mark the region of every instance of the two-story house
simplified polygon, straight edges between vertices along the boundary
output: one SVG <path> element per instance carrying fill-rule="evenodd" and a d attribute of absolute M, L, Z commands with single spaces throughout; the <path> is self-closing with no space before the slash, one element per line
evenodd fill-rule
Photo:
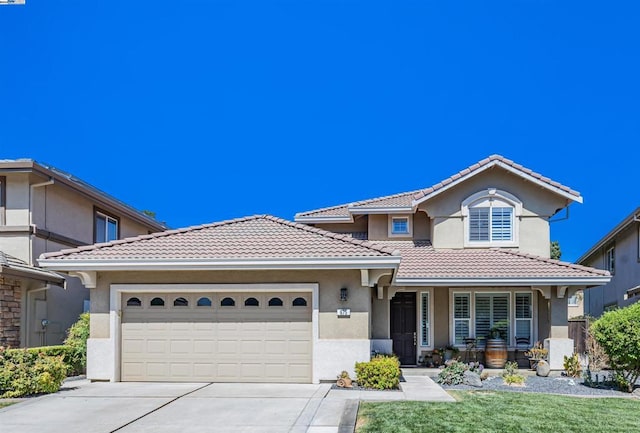
<path fill-rule="evenodd" d="M 36 258 L 43 253 L 73 247 L 79 247 L 167 229 L 164 225 L 109 195 L 63 171 L 29 159 L 0 160 L 0 303 L 0 345 L 16 347 L 58 344 L 64 340 L 66 330 L 89 305 L 89 290 L 76 278 L 68 278 L 37 268 Z"/>
<path fill-rule="evenodd" d="M 608 270 L 612 276 L 611 280 L 608 284 L 591 288 L 583 292 L 582 301 L 585 314 L 597 317 L 609 309 L 627 306 L 631 303 L 637 301 L 640 293 L 640 208 L 637 208 L 579 258 L 576 262 L 582 265 Z"/>
<path fill-rule="evenodd" d="M 455 345 L 464 349 L 469 338 L 481 345 L 493 328 L 500 331 L 512 353 L 520 337 L 531 344 L 542 339 L 549 346 L 551 368 L 562 368 L 562 356 L 573 352 L 573 342 L 568 339 L 567 298 L 580 289 L 609 282 L 608 272 L 550 259 L 549 219 L 560 210 L 583 199 L 579 193 L 496 154 L 428 188 L 296 214 L 296 223 L 269 216 L 254 216 L 44 254 L 38 262 L 47 269 L 79 275 L 91 290 L 91 337 L 88 342 L 88 376 L 92 379 L 119 381 L 183 381 L 314 382 L 334 379 L 342 370 L 353 371 L 355 361 L 369 360 L 372 351 L 397 354 L 404 365 L 416 365 L 421 355 L 444 345 Z"/>

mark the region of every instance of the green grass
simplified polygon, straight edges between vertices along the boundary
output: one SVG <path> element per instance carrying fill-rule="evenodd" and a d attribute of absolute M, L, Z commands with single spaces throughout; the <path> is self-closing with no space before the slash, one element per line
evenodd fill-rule
<path fill-rule="evenodd" d="M 406 433 L 410 432 L 459 433 L 527 433 L 556 432 L 569 433 L 636 432 L 640 431 L 640 418 L 637 414 L 640 409 L 640 401 L 634 399 L 618 398 L 581 398 L 542 394 L 505 392 L 450 392 L 456 399 L 457 403 L 405 402 L 390 402 L 380 403 L 362 402 L 359 408 L 357 433 Z"/>

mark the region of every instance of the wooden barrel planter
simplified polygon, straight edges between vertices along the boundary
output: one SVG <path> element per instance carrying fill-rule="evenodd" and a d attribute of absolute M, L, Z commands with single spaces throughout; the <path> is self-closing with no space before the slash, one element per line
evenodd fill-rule
<path fill-rule="evenodd" d="M 507 361 L 507 350 L 506 341 L 501 339 L 488 339 L 486 343 L 485 354 L 485 363 L 486 367 L 493 368 L 504 368 Z"/>

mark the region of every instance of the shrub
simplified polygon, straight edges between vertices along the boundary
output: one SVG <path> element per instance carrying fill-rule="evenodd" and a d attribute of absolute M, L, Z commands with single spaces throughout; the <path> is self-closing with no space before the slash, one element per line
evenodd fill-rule
<path fill-rule="evenodd" d="M 507 362 L 503 371 L 502 376 L 504 383 L 508 385 L 523 385 L 526 379 L 523 375 L 519 373 L 518 368 L 518 364 L 515 362 Z"/>
<path fill-rule="evenodd" d="M 483 375 L 483 365 L 478 362 L 472 362 L 468 364 L 456 360 L 447 361 L 445 368 L 441 370 L 436 379 L 438 383 L 449 385 L 453 385 L 462 384 L 464 381 L 464 375 L 465 371 L 469 370 L 478 374 L 482 380 L 486 379 L 487 375 Z"/>
<path fill-rule="evenodd" d="M 58 351 L 64 346 L 51 346 L 40 352 L 39 348 L 31 349 L 16 349 L 6 350 L 0 347 L 0 398 L 20 397 L 26 395 L 42 393 L 50 393 L 58 391 L 67 374 L 67 366 L 64 361 L 64 354 L 52 355 L 45 354 Z"/>
<path fill-rule="evenodd" d="M 578 354 L 574 353 L 571 357 L 565 355 L 563 365 L 564 369 L 569 377 L 580 377 L 582 369 L 579 358 Z"/>
<path fill-rule="evenodd" d="M 393 356 L 376 356 L 368 362 L 359 362 L 355 363 L 356 380 L 359 385 L 366 388 L 379 389 L 397 389 L 399 385 L 401 371 L 400 370 L 400 363 L 397 357 Z"/>
<path fill-rule="evenodd" d="M 628 392 L 632 392 L 635 384 L 640 376 L 640 319 L 640 303 L 636 303 L 627 307 L 611 311 L 605 313 L 591 325 L 590 330 L 592 334 L 609 358 L 609 363 L 620 389 Z"/>
<path fill-rule="evenodd" d="M 90 318 L 89 313 L 82 313 L 79 317 L 78 321 L 73 324 L 67 331 L 67 337 L 65 340 L 65 345 L 69 347 L 69 363 L 72 368 L 69 373 L 73 375 L 81 374 L 86 371 L 87 354 L 87 339 L 89 338 L 90 324 L 89 326 Z"/>
<path fill-rule="evenodd" d="M 609 360 L 607 355 L 602 347 L 593 336 L 589 331 L 586 338 L 586 351 L 588 363 L 588 370 L 596 372 L 603 370 L 609 366 Z"/>

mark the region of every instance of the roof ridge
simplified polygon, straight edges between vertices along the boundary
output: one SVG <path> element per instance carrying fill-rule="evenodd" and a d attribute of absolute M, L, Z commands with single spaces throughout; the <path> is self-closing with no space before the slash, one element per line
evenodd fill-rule
<path fill-rule="evenodd" d="M 383 246 L 379 247 L 370 241 L 366 240 L 355 239 L 347 234 L 337 233 L 311 226 L 298 222 L 286 220 L 286 219 L 270 215 L 263 215 L 264 218 L 285 225 L 301 230 L 317 234 L 347 243 L 365 247 L 380 252 L 392 255 L 394 255 L 395 250 L 390 249 Z"/>
<path fill-rule="evenodd" d="M 317 234 L 347 243 L 364 247 L 378 252 L 393 255 L 394 250 L 387 248 L 374 246 L 371 242 L 355 239 L 347 235 L 335 233 L 300 223 L 294 222 L 268 214 L 257 214 L 255 215 L 235 218 L 222 221 L 191 226 L 183 228 L 167 230 L 162 232 L 136 236 L 112 241 L 73 248 L 60 250 L 60 251 L 42 254 L 40 258 L 52 258 L 80 252 L 97 250 L 114 246 L 125 244 L 129 244 L 137 241 L 161 238 L 190 232 L 240 223 L 248 221 L 262 219 L 270 221 L 308 232 Z"/>
<path fill-rule="evenodd" d="M 603 270 L 598 269 L 564 261 L 548 258 L 528 253 L 524 253 L 519 251 L 515 251 L 501 248 L 491 248 L 492 250 L 507 254 L 535 260 L 543 262 L 550 263 L 569 268 L 588 272 L 599 275 L 610 275 L 609 271 Z"/>

